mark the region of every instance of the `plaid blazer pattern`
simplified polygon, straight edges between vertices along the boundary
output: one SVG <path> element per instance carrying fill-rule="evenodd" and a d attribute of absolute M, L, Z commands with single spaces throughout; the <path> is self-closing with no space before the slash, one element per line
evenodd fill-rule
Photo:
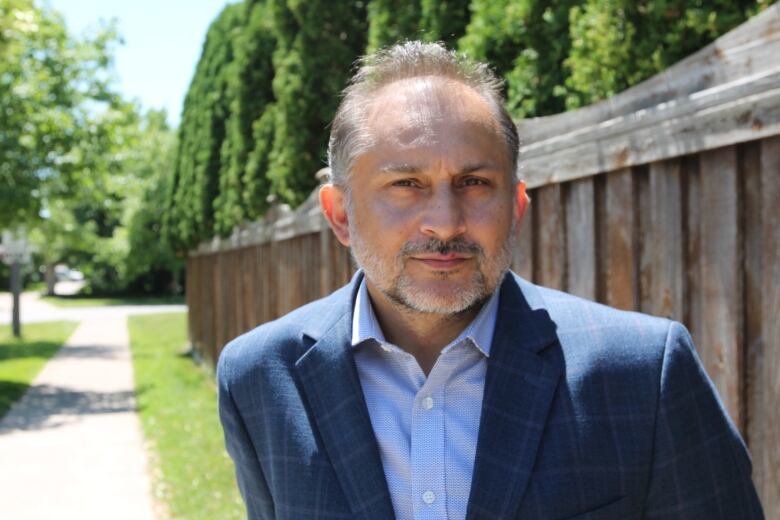
<path fill-rule="evenodd" d="M 746 449 L 701 365 L 685 327 L 672 321 L 614 309 L 534 285 L 509 272 L 503 283 L 494 338 L 488 365 L 467 519 L 760 519 L 764 516 L 751 479 L 751 463 Z M 250 519 L 394 519 L 394 515 L 379 453 L 349 345 L 353 302 L 362 272 L 350 284 L 331 295 L 243 335 L 226 345 L 218 363 L 219 407 L 227 450 L 235 462 L 237 479 Z"/>

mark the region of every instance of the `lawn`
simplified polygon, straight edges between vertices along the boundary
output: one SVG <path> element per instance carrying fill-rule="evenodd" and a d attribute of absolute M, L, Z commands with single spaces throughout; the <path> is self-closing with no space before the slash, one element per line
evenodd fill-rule
<path fill-rule="evenodd" d="M 153 472 L 155 476 L 154 493 L 158 500 L 165 503 L 174 518 L 191 519 L 237 519 L 245 517 L 245 511 L 235 481 L 233 466 L 224 448 L 221 427 L 218 420 L 216 387 L 211 369 L 199 366 L 188 356 L 183 354 L 186 338 L 186 313 L 170 313 L 130 317 L 129 322 L 138 404 L 146 439 L 151 447 Z"/>
<path fill-rule="evenodd" d="M 22 396 L 32 381 L 44 365 L 59 349 L 76 327 L 76 322 L 52 322 L 48 323 L 22 324 L 22 339 L 13 338 L 10 326 L 0 326 L 0 418 L 4 415 L 13 403 Z"/>
<path fill-rule="evenodd" d="M 130 305 L 150 305 L 173 304 L 180 304 L 184 303 L 184 298 L 180 296 L 118 297 L 94 297 L 78 295 L 68 296 L 42 296 L 41 301 L 63 308 L 76 307 L 90 307 L 107 306 Z"/>

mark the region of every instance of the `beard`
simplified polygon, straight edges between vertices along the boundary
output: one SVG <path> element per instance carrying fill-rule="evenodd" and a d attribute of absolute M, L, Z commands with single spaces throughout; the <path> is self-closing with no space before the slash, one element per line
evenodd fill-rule
<path fill-rule="evenodd" d="M 494 292 L 510 267 L 515 240 L 515 220 L 497 255 L 490 259 L 479 244 L 460 237 L 447 241 L 431 238 L 423 241 L 406 242 L 394 258 L 387 260 L 375 252 L 357 232 L 350 219 L 350 235 L 352 256 L 367 278 L 391 301 L 400 307 L 412 312 L 453 316 L 466 313 L 482 305 Z M 470 255 L 476 265 L 470 277 L 464 281 L 456 281 L 451 271 L 434 271 L 433 276 L 438 279 L 432 284 L 422 284 L 408 273 L 407 264 L 413 255 L 424 253 L 462 253 Z"/>

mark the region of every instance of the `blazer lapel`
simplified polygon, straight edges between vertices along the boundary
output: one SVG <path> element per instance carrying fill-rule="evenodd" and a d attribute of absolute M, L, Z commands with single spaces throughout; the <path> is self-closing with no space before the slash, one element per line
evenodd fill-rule
<path fill-rule="evenodd" d="M 350 349 L 352 306 L 354 290 L 358 287 L 360 276 L 353 278 L 352 292 L 346 294 L 344 300 L 351 293 L 353 297 L 341 309 L 334 309 L 339 316 L 331 327 L 321 333 L 316 333 L 319 339 L 296 363 L 296 369 L 323 444 L 355 518 L 376 519 L 394 519 L 393 508 L 380 457 L 356 368 Z"/>
<path fill-rule="evenodd" d="M 556 343 L 555 325 L 538 300 L 531 305 L 510 273 L 503 283 L 495 332 L 487 369 L 479 434 L 467 515 L 470 520 L 486 518 L 514 518 L 526 489 L 562 368 L 560 356 L 545 348 Z M 536 299 L 534 286 L 524 283 L 524 293 Z"/>

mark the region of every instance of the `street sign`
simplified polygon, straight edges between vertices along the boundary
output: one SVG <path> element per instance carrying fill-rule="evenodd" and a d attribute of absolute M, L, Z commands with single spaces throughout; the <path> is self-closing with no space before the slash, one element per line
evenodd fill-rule
<path fill-rule="evenodd" d="M 14 232 L 6 230 L 2 234 L 2 242 L 0 245 L 0 254 L 4 263 L 8 265 L 19 264 L 27 264 L 31 262 L 31 258 L 30 254 L 31 250 L 29 243 L 27 242 L 26 235 L 22 228 Z"/>
<path fill-rule="evenodd" d="M 26 238 L 25 229 L 20 227 L 15 232 L 9 231 L 3 231 L 2 236 L 2 254 L 3 262 L 11 266 L 10 287 L 13 299 L 12 320 L 12 327 L 13 335 L 17 338 L 21 336 L 20 312 L 20 296 L 22 289 L 22 280 L 21 265 L 30 262 L 30 249 Z"/>

